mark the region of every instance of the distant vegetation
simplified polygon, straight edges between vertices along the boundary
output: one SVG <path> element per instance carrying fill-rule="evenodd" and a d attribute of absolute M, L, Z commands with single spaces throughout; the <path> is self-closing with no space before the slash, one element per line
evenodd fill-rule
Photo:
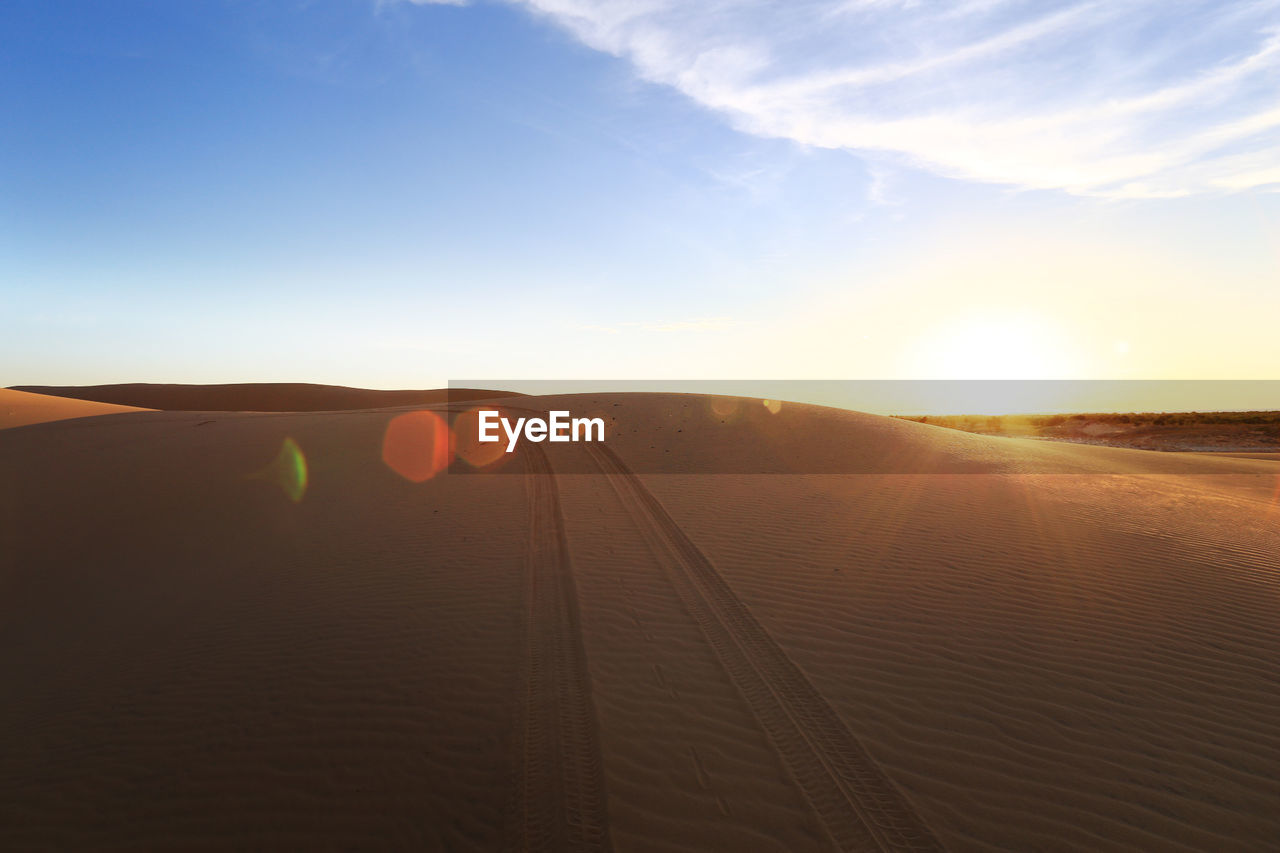
<path fill-rule="evenodd" d="M 1006 425 L 1020 424 L 1038 429 L 1059 427 L 1073 423 L 1086 424 L 1180 426 L 1224 424 L 1280 425 L 1280 411 L 1247 411 L 1243 412 L 1129 413 L 1084 413 L 1068 415 L 1016 415 L 994 416 L 956 415 L 932 416 L 893 416 L 901 419 L 976 432 L 983 431 L 1002 431 Z"/>
<path fill-rule="evenodd" d="M 1123 413 L 1085 413 L 1066 415 L 1016 415 L 994 416 L 963 415 L 929 416 L 895 416 L 901 419 L 986 435 L 1039 438 L 1152 449 L 1179 450 L 1280 449 L 1280 411 L 1247 411 L 1243 412 Z"/>

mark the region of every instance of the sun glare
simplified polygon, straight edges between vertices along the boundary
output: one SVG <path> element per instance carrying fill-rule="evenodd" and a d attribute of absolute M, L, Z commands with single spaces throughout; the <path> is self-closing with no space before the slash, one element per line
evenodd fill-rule
<path fill-rule="evenodd" d="M 935 327 L 920 338 L 913 353 L 912 373 L 919 378 L 938 379 L 1036 379 L 1069 378 L 1084 366 L 1071 357 L 1062 332 L 1052 323 L 1037 315 L 1021 314 L 971 315 Z"/>

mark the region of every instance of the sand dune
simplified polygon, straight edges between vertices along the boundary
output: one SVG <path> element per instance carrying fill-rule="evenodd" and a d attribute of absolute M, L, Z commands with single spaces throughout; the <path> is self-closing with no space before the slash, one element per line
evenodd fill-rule
<path fill-rule="evenodd" d="M 1 676 L 11 698 L 0 707 L 0 825 L 15 848 L 396 846 L 446 850 L 1260 850 L 1280 836 L 1280 681 L 1273 669 L 1280 652 L 1280 480 L 1274 462 L 1001 439 L 829 409 L 681 395 L 615 395 L 507 400 L 513 409 L 607 413 L 611 431 L 607 445 L 526 445 L 490 476 L 452 471 L 411 483 L 382 463 L 390 411 L 278 414 L 142 412 L 16 427 L 0 436 Z"/>
<path fill-rule="evenodd" d="M 46 395 L 159 410 L 285 412 L 354 410 L 472 400 L 512 395 L 508 392 L 474 389 L 378 390 L 301 383 L 257 383 L 209 385 L 157 384 L 137 383 L 93 386 L 15 386 L 14 390 Z"/>
<path fill-rule="evenodd" d="M 0 389 L 0 429 L 59 420 L 129 412 L 145 411 L 144 408 L 64 398 L 10 389 Z"/>

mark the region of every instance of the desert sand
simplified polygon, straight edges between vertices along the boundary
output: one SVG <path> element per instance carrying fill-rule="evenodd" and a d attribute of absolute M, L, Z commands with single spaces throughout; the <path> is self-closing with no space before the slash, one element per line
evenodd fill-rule
<path fill-rule="evenodd" d="M 26 392 L 18 390 L 0 388 L 0 429 L 59 420 L 129 412 L 146 411 L 144 407 L 112 404 Z"/>
<path fill-rule="evenodd" d="M 380 390 L 302 383 L 239 383 L 216 385 L 197 385 L 145 383 L 90 386 L 15 386 L 13 390 L 53 396 L 153 409 L 176 410 L 280 412 L 356 410 L 383 407 L 432 404 L 450 400 L 457 401 L 490 398 L 499 392 L 471 389 Z"/>
<path fill-rule="evenodd" d="M 0 826 L 11 849 L 401 848 L 440 850 L 1263 850 L 1280 838 L 1280 472 L 1271 460 L 1164 453 L 992 437 L 820 407 L 680 395 L 603 394 L 507 401 L 512 408 L 606 413 L 612 430 L 604 446 L 529 444 L 476 475 L 462 461 L 429 477 L 431 450 L 407 468 L 387 445 L 397 419 L 424 407 L 292 413 L 136 410 L 0 430 L 0 682 Z M 446 420 L 471 405 L 453 400 L 425 406 Z"/>

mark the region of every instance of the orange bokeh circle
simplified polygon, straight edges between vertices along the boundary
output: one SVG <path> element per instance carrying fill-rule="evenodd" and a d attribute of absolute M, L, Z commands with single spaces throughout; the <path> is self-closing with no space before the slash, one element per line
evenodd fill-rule
<path fill-rule="evenodd" d="M 452 436 L 446 421 L 436 413 L 428 411 L 415 411 L 396 416 L 389 422 L 383 439 L 382 456 L 384 463 L 399 475 L 412 482 L 423 482 L 448 468 L 453 450 Z"/>

